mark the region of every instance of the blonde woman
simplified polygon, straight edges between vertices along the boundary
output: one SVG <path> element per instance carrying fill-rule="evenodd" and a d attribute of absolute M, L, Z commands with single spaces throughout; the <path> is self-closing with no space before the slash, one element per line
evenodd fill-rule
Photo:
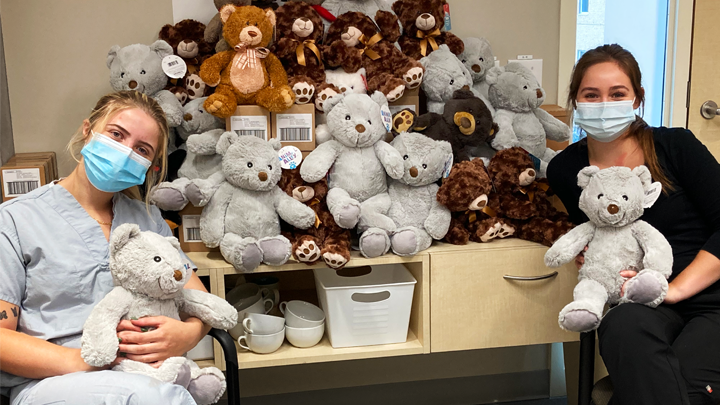
<path fill-rule="evenodd" d="M 87 365 L 80 356 L 80 339 L 84 322 L 93 308 L 114 287 L 108 266 L 108 239 L 113 229 L 124 223 L 137 223 L 143 231 L 153 231 L 169 237 L 171 232 L 157 208 L 139 200 L 136 186 L 144 183 L 148 189 L 157 183 L 165 173 L 168 130 L 164 113 L 155 101 L 136 91 L 122 91 L 102 97 L 67 147 L 79 163 L 68 177 L 0 205 L 0 365 L 2 394 L 10 396 L 12 404 L 81 403 L 196 404 L 189 392 L 179 385 L 164 384 L 145 376 L 97 369 Z M 133 321 L 122 321 L 118 328 L 120 347 L 116 363 L 126 358 L 158 366 L 168 357 L 182 355 L 197 344 L 210 328 L 194 317 L 179 321 L 165 317 L 148 317 Z M 185 287 L 206 291 L 198 276 L 194 274 Z M 146 333 L 140 332 L 143 327 L 156 328 Z"/>

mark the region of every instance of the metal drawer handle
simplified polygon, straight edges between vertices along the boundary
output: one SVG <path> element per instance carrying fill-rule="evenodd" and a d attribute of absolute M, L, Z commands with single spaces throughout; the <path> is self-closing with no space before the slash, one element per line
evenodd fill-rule
<path fill-rule="evenodd" d="M 557 270 L 553 272 L 548 274 L 536 276 L 522 276 L 504 275 L 503 278 L 507 280 L 530 281 L 534 281 L 552 278 L 558 275 L 558 274 Z"/>

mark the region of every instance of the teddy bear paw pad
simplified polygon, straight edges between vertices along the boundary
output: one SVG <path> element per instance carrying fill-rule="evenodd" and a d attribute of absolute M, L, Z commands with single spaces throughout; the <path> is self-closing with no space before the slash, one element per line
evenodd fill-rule
<path fill-rule="evenodd" d="M 422 81 L 423 73 L 423 69 L 419 67 L 413 67 L 405 73 L 403 77 L 405 81 L 408 88 L 413 89 L 420 85 Z"/>
<path fill-rule="evenodd" d="M 209 113 L 213 113 L 218 111 L 222 109 L 224 105 L 221 101 L 217 100 L 216 100 L 209 106 L 208 106 L 207 110 Z"/>
<path fill-rule="evenodd" d="M 311 240 L 306 240 L 300 245 L 296 248 L 295 252 L 296 256 L 300 262 L 310 263 L 314 262 L 320 258 L 320 250 L 315 242 Z"/>
<path fill-rule="evenodd" d="M 309 102 L 313 96 L 315 91 L 314 86 L 305 82 L 299 82 L 294 85 L 293 88 L 294 93 L 296 94 L 295 101 L 296 104 L 305 104 Z"/>
<path fill-rule="evenodd" d="M 190 382 L 187 388 L 195 401 L 199 404 L 211 404 L 217 402 L 224 391 L 226 387 L 226 382 L 211 374 L 206 374 L 198 377 Z"/>
<path fill-rule="evenodd" d="M 501 238 L 505 238 L 514 235 L 516 229 L 512 226 L 508 224 L 501 224 L 500 223 L 501 227 L 498 234 L 497 233 L 497 237 Z"/>
<path fill-rule="evenodd" d="M 596 329 L 601 319 L 596 315 L 587 310 L 579 309 L 577 310 L 572 310 L 564 315 L 564 316 L 560 321 L 562 327 L 567 330 L 575 332 L 582 332 Z"/>
<path fill-rule="evenodd" d="M 397 133 L 408 132 L 412 127 L 414 122 L 414 118 L 413 113 L 407 110 L 403 110 L 398 112 L 393 119 L 393 128 Z"/>
<path fill-rule="evenodd" d="M 636 303 L 645 304 L 651 302 L 660 297 L 663 292 L 663 286 L 657 277 L 649 273 L 644 273 L 642 274 L 638 274 L 627 287 L 626 295 L 629 300 Z"/>
<path fill-rule="evenodd" d="M 327 266 L 336 269 L 343 267 L 348 261 L 346 258 L 339 254 L 330 252 L 325 252 L 322 256 Z"/>
<path fill-rule="evenodd" d="M 398 86 L 387 94 L 386 98 L 387 98 L 388 102 L 392 102 L 396 101 L 403 96 L 405 88 L 404 84 L 403 85 Z"/>
<path fill-rule="evenodd" d="M 280 94 L 286 107 L 290 107 L 294 102 L 294 95 L 289 91 L 285 89 L 282 89 Z"/>
<path fill-rule="evenodd" d="M 480 238 L 482 242 L 487 242 L 495 238 L 500 234 L 502 230 L 502 226 L 500 223 L 496 223 L 485 232 Z"/>

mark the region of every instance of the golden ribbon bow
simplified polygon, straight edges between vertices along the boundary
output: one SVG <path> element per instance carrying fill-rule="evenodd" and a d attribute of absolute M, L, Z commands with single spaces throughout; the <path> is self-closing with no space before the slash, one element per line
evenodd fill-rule
<path fill-rule="evenodd" d="M 549 185 L 545 183 L 540 183 L 534 182 L 529 185 L 530 186 L 520 188 L 520 192 L 527 195 L 529 199 L 530 202 L 533 202 L 536 189 L 540 189 L 544 191 L 546 191 L 549 189 Z"/>
<path fill-rule="evenodd" d="M 237 59 L 236 63 L 236 67 L 241 69 L 245 69 L 246 67 L 255 68 L 257 65 L 259 59 L 264 59 L 269 55 L 270 51 L 266 48 L 258 47 L 260 48 L 249 48 L 245 45 L 239 44 L 235 46 L 236 52 L 241 53 L 241 57 Z"/>
<path fill-rule="evenodd" d="M 315 222 L 314 224 L 315 228 L 318 228 L 322 223 L 317 214 L 316 212 L 315 217 Z M 311 206 L 316 205 L 320 203 L 320 200 L 316 198 L 308 205 Z"/>
<path fill-rule="evenodd" d="M 496 217 L 498 215 L 497 214 L 493 209 L 486 205 L 481 211 L 487 215 L 492 217 Z M 473 223 L 473 222 L 477 221 L 477 212 L 472 210 L 467 210 L 465 214 L 469 214 L 469 223 Z"/>
<path fill-rule="evenodd" d="M 314 53 L 317 58 L 318 62 L 321 66 L 324 71 L 324 64 L 323 64 L 320 52 L 316 45 L 314 40 L 304 40 L 306 41 L 300 42 L 296 48 L 296 54 L 298 62 L 301 66 L 306 66 L 306 59 L 304 53 L 306 47 Z"/>
<path fill-rule="evenodd" d="M 429 41 L 433 51 L 437 51 L 439 47 L 437 43 L 434 38 L 441 35 L 440 29 L 439 28 L 434 31 L 426 35 L 423 31 L 418 31 L 416 35 L 417 38 L 421 39 L 420 43 L 421 51 L 422 56 L 427 56 L 427 46 Z"/>
<path fill-rule="evenodd" d="M 374 60 L 380 59 L 380 55 L 375 51 L 367 48 L 374 45 L 384 38 L 382 36 L 380 33 L 377 33 L 369 39 L 364 35 L 360 35 L 359 42 L 365 46 L 361 51 L 361 55 L 364 54 Z"/>

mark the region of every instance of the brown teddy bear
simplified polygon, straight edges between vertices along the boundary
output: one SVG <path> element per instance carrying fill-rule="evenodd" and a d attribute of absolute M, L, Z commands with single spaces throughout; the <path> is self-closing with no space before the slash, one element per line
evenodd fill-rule
<path fill-rule="evenodd" d="M 440 45 L 447 44 L 451 52 L 456 55 L 460 55 L 464 50 L 463 41 L 452 33 L 441 31 L 444 25 L 444 6 L 448 3 L 444 0 L 398 0 L 393 3 L 392 8 L 403 26 L 403 36 L 398 40 L 403 52 L 410 57 L 418 60 L 438 49 Z"/>
<path fill-rule="evenodd" d="M 182 58 L 187 66 L 187 71 L 183 79 L 173 79 L 169 81 L 168 89 L 175 94 L 183 105 L 190 100 L 206 96 L 211 93 L 211 88 L 204 83 L 198 75 L 201 64 L 213 54 L 214 43 L 207 43 L 204 38 L 205 25 L 192 19 L 185 19 L 174 25 L 167 24 L 161 28 L 158 37 L 168 43 L 173 49 L 174 54 Z"/>
<path fill-rule="evenodd" d="M 259 105 L 273 112 L 282 112 L 294 103 L 294 94 L 288 85 L 286 73 L 279 59 L 266 48 L 272 38 L 276 17 L 274 12 L 270 9 L 264 11 L 254 6 L 235 7 L 234 5 L 225 5 L 220 13 L 223 24 L 223 35 L 232 49 L 215 55 L 205 61 L 201 66 L 200 77 L 204 82 L 216 88 L 215 93 L 208 97 L 204 104 L 206 111 L 220 118 L 226 118 L 235 113 L 237 105 Z"/>
<path fill-rule="evenodd" d="M 326 37 L 325 58 L 329 66 L 333 67 L 340 66 L 348 73 L 355 73 L 361 68 L 365 68 L 367 77 L 368 92 L 381 91 L 391 103 L 402 96 L 406 88 L 412 89 L 418 87 L 422 81 L 424 70 L 423 66 L 416 60 L 408 57 L 393 45 L 401 35 L 397 17 L 393 13 L 380 10 L 374 15 L 377 26 L 369 16 L 358 12 L 350 12 L 342 14 L 331 24 Z"/>
<path fill-rule="evenodd" d="M 499 203 L 496 210 L 498 214 L 511 220 L 517 229 L 516 237 L 550 246 L 560 237 L 574 227 L 566 214 L 557 210 L 547 198 L 550 192 L 549 186 L 545 180 L 536 180 L 537 170 L 529 154 L 521 148 L 515 147 L 509 149 L 498 151 L 491 161 L 488 167 L 488 172 L 499 197 Z"/>
<path fill-rule="evenodd" d="M 325 72 L 322 57 L 322 41 L 324 33 L 324 26 L 320 16 L 311 5 L 301 2 L 289 2 L 276 9 L 277 23 L 276 31 L 278 39 L 273 47 L 273 51 L 281 61 L 286 70 L 289 77 L 289 84 L 294 91 L 296 104 L 306 104 L 312 100 L 316 92 L 320 92 L 331 85 L 325 83 Z"/>
<path fill-rule="evenodd" d="M 328 191 L 326 178 L 312 184 L 303 181 L 300 175 L 300 168 L 292 169 L 283 169 L 281 179 L 278 185 L 284 192 L 313 209 L 316 214 L 316 221 L 315 225 L 306 230 L 296 229 L 287 224 L 283 224 L 283 235 L 289 239 L 292 244 L 293 257 L 300 262 L 311 265 L 322 259 L 328 267 L 339 269 L 345 266 L 350 259 L 350 240 L 351 236 L 350 231 L 339 227 L 335 222 L 327 206 L 325 198 Z"/>
<path fill-rule="evenodd" d="M 452 213 L 450 228 L 444 239 L 448 243 L 459 245 L 467 244 L 469 239 L 475 242 L 487 242 L 493 239 L 509 237 L 515 233 L 515 227 L 508 221 L 498 216 L 497 211 L 499 204 L 498 196 L 494 193 L 492 184 L 482 160 L 475 159 L 454 164 L 448 177 L 443 180 L 443 184 L 439 189 L 437 195 L 438 202 L 448 208 Z"/>
<path fill-rule="evenodd" d="M 443 114 L 433 113 L 428 113 L 415 117 L 407 111 L 401 110 L 393 118 L 394 131 L 400 132 L 411 130 L 422 133 L 433 139 L 447 141 L 452 145 L 454 158 L 454 162 L 461 162 L 477 157 L 483 158 L 488 162 L 495 152 L 489 145 L 498 129 L 498 125 L 493 122 L 492 114 L 483 101 L 474 95 L 471 90 L 461 89 L 454 92 L 452 100 L 447 100 Z"/>

